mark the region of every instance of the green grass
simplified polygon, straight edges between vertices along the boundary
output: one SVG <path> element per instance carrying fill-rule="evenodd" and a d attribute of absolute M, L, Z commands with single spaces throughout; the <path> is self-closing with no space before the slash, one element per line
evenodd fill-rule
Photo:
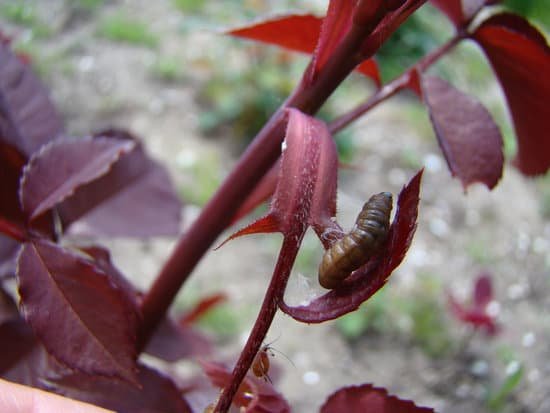
<path fill-rule="evenodd" d="M 70 4 L 74 7 L 81 9 L 90 11 L 94 11 L 98 9 L 105 4 L 105 0 L 70 0 Z"/>
<path fill-rule="evenodd" d="M 0 12 L 2 16 L 13 23 L 25 26 L 31 26 L 37 23 L 37 18 L 34 7 L 33 5 L 26 2 L 13 2 L 11 3 L 5 4 L 0 7 Z"/>
<path fill-rule="evenodd" d="M 106 18 L 101 21 L 98 28 L 98 34 L 103 37 L 112 41 L 144 46 L 152 48 L 156 47 L 159 42 L 159 40 L 148 28 L 146 24 L 140 21 L 132 19 L 121 14 L 117 14 Z"/>
<path fill-rule="evenodd" d="M 51 36 L 52 33 L 50 28 L 40 20 L 36 13 L 34 5 L 30 2 L 13 2 L 0 6 L 0 15 L 7 20 L 19 25 L 24 26 L 32 30 L 32 37 L 41 37 L 43 38 Z"/>
<path fill-rule="evenodd" d="M 173 0 L 173 5 L 180 11 L 186 13 L 192 12 L 196 12 L 202 9 L 204 5 L 204 0 Z"/>
<path fill-rule="evenodd" d="M 183 79 L 183 72 L 182 68 L 183 66 L 182 62 L 178 59 L 171 57 L 165 56 L 161 56 L 156 59 L 155 63 L 151 66 L 150 71 L 151 75 L 156 79 L 166 82 L 175 82 Z"/>

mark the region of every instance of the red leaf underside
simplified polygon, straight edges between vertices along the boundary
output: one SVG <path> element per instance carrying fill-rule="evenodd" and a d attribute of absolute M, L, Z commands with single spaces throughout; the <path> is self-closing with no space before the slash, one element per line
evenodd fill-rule
<path fill-rule="evenodd" d="M 477 41 L 484 50 L 499 80 L 506 97 L 513 120 L 518 142 L 518 151 L 515 162 L 520 171 L 527 175 L 536 175 L 544 173 L 550 168 L 550 139 L 548 139 L 547 123 L 550 116 L 550 107 L 547 100 L 550 95 L 550 77 L 538 74 L 550 73 L 550 49 L 543 36 L 523 18 L 505 12 L 491 17 L 480 25 L 473 35 L 473 39 Z"/>
<path fill-rule="evenodd" d="M 259 41 L 265 43 L 279 46 L 294 51 L 311 54 L 315 52 L 319 39 L 324 19 L 308 14 L 303 15 L 291 14 L 292 15 L 279 16 L 271 18 L 239 28 L 228 31 L 227 34 L 238 37 Z M 377 65 L 375 61 L 371 59 L 364 62 L 357 67 L 357 71 L 374 80 L 377 86 L 381 86 L 381 79 Z"/>
<path fill-rule="evenodd" d="M 462 93 L 443 80 L 433 76 L 424 76 L 422 80 L 422 91 L 439 144 L 452 174 L 460 179 L 464 187 L 476 182 L 480 182 L 492 189 L 498 182 L 502 174 L 504 159 L 502 138 L 499 130 L 486 108 L 476 100 Z"/>

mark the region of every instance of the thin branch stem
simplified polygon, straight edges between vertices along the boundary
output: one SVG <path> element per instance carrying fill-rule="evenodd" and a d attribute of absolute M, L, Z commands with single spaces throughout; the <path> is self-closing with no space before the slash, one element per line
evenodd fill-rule
<path fill-rule="evenodd" d="M 239 386 L 249 370 L 257 353 L 260 349 L 264 339 L 271 325 L 279 305 L 283 297 L 286 286 L 305 231 L 305 230 L 298 234 L 289 234 L 285 236 L 273 274 L 270 284 L 267 290 L 260 310 L 255 323 L 244 348 L 233 370 L 230 384 L 224 388 L 214 412 L 227 412 L 230 406 Z"/>
<path fill-rule="evenodd" d="M 409 86 L 414 72 L 422 73 L 435 63 L 465 38 L 465 33 L 457 33 L 454 37 L 432 52 L 424 57 L 395 79 L 376 91 L 370 98 L 347 113 L 337 118 L 329 124 L 329 129 L 332 134 L 337 133 L 382 102 L 383 102 Z"/>

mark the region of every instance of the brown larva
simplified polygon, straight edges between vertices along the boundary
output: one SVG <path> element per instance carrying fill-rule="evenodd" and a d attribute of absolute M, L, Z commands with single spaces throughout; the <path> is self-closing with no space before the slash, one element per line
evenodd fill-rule
<path fill-rule="evenodd" d="M 367 262 L 386 239 L 389 228 L 389 222 L 392 205 L 392 195 L 388 192 L 382 192 L 371 197 L 364 205 L 356 220 L 353 229 L 332 245 L 324 254 L 319 269 L 319 282 L 324 288 L 334 289 L 352 272 Z"/>

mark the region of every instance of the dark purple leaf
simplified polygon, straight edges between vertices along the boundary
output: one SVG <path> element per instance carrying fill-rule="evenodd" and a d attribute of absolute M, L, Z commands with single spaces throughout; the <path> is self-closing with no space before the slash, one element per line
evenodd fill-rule
<path fill-rule="evenodd" d="M 79 250 L 89 256 L 93 262 L 93 265 L 105 273 L 118 288 L 122 292 L 127 296 L 129 302 L 134 303 L 135 310 L 139 313 L 139 306 L 141 302 L 141 294 L 134 286 L 115 266 L 111 259 L 110 252 L 103 247 L 92 245 L 93 246 L 79 247 Z"/>
<path fill-rule="evenodd" d="M 7 44 L 3 43 L 0 47 L 0 140 L 16 147 L 25 155 L 29 156 L 43 145 L 54 139 L 62 132 L 63 126 L 60 116 L 50 100 L 45 88 L 32 72 L 30 66 L 25 64 L 12 52 Z"/>
<path fill-rule="evenodd" d="M 18 309 L 13 298 L 0 286 L 0 326 L 4 323 L 19 319 L 20 317 Z"/>
<path fill-rule="evenodd" d="M 158 235 L 176 235 L 180 230 L 181 203 L 174 190 L 168 175 L 163 167 L 148 157 L 143 148 L 135 138 L 125 131 L 110 130 L 96 134 L 97 137 L 107 137 L 117 141 L 137 143 L 136 147 L 114 164 L 109 173 L 76 190 L 73 196 L 62 203 L 59 209 L 63 227 L 68 229 L 71 234 L 94 236 L 123 236 L 144 237 Z"/>
<path fill-rule="evenodd" d="M 364 384 L 359 386 L 352 386 L 341 388 L 330 396 L 321 408 L 320 413 L 404 413 L 425 413 L 434 412 L 433 408 L 420 407 L 416 406 L 413 401 L 399 399 L 395 396 L 389 395 L 386 389 L 374 387 L 370 384 Z"/>
<path fill-rule="evenodd" d="M 462 93 L 443 80 L 433 76 L 424 76 L 422 80 L 422 91 L 439 144 L 452 174 L 460 179 L 464 188 L 475 182 L 481 182 L 491 189 L 497 184 L 502 175 L 504 157 L 502 148 L 503 144 L 500 132 L 487 109 L 475 99 Z"/>
<path fill-rule="evenodd" d="M 241 408 L 244 413 L 257 413 L 261 412 L 270 413 L 290 413 L 290 407 L 281 394 L 277 392 L 271 384 L 259 378 L 249 375 L 247 375 L 241 384 L 233 400 L 233 404 Z M 230 383 L 231 377 L 231 373 L 222 365 L 217 363 L 201 361 L 203 369 L 214 386 L 221 388 L 225 387 Z"/>
<path fill-rule="evenodd" d="M 31 219 L 42 214 L 73 194 L 76 189 L 95 180 L 108 172 L 114 163 L 124 154 L 132 150 L 136 145 L 131 141 L 125 141 L 99 137 L 94 138 L 88 137 L 80 139 L 59 139 L 44 146 L 38 151 L 34 153 L 25 167 L 21 181 L 20 198 L 23 209 Z"/>
<path fill-rule="evenodd" d="M 489 60 L 499 80 L 507 100 L 513 120 L 518 142 L 518 151 L 515 162 L 520 171 L 527 175 L 536 175 L 545 173 L 550 167 L 550 139 L 548 139 L 548 120 L 550 116 L 550 106 L 547 101 L 550 94 L 550 74 L 550 49 L 543 35 L 521 17 L 507 13 L 501 13 L 493 16 L 483 22 L 473 33 L 472 38 L 480 44 Z"/>
<path fill-rule="evenodd" d="M 0 141 L 0 200 L 0 232 L 20 242 L 24 241 L 28 236 L 28 231 L 38 232 L 49 238 L 55 238 L 55 231 L 51 214 L 47 214 L 40 218 L 29 227 L 27 222 L 27 218 L 21 207 L 18 194 L 21 176 L 26 159 L 15 147 Z M 0 267 L 2 267 L 5 259 L 9 259 L 4 254 L 9 250 L 10 246 L 4 242 L 0 256 Z"/>
<path fill-rule="evenodd" d="M 384 286 L 392 272 L 402 261 L 409 247 L 416 228 L 416 223 L 418 212 L 419 195 L 422 172 L 420 170 L 403 189 L 399 196 L 395 218 L 390 228 L 387 240 L 380 249 L 380 253 L 356 271 L 342 283 L 341 287 L 334 289 L 304 306 L 291 307 L 281 301 L 280 307 L 283 311 L 299 321 L 310 323 L 318 323 L 336 318 L 355 310 L 365 301 Z"/>
<path fill-rule="evenodd" d="M 0 234 L 0 278 L 9 277 L 15 275 L 15 271 L 16 263 L 17 253 L 19 249 L 20 243 L 13 240 Z"/>
<path fill-rule="evenodd" d="M 70 368 L 90 374 L 118 377 L 136 383 L 135 354 L 135 333 L 137 326 L 137 316 L 134 305 L 110 280 L 102 271 L 83 258 L 52 243 L 42 240 L 25 243 L 18 259 L 19 292 L 24 316 L 51 355 Z"/>
<path fill-rule="evenodd" d="M 0 219 L 16 227 L 22 232 L 24 232 L 25 221 L 25 217 L 20 205 L 18 197 L 19 182 L 23 167 L 26 161 L 23 155 L 14 147 L 0 141 L 0 184 Z"/>
<path fill-rule="evenodd" d="M 204 356 L 208 354 L 213 350 L 210 341 L 203 335 L 196 331 L 190 326 L 179 325 L 170 319 L 165 319 L 155 332 L 144 351 L 149 354 L 169 362 L 174 362 L 184 358 L 188 358 L 192 356 Z"/>
<path fill-rule="evenodd" d="M 0 326 L 0 375 L 5 378 L 11 370 L 13 377 L 18 369 L 24 368 L 30 354 L 34 350 L 37 343 L 31 328 L 20 318 L 15 318 L 10 321 L 3 322 Z"/>
<path fill-rule="evenodd" d="M 0 376 L 5 379 L 19 383 L 29 385 L 36 385 L 38 382 L 38 377 L 47 365 L 45 355 L 31 328 L 21 317 L 14 301 L 5 291 L 0 290 Z"/>
<path fill-rule="evenodd" d="M 45 387 L 49 390 L 65 396 L 113 410 L 119 413 L 192 413 L 189 406 L 172 380 L 153 369 L 143 365 L 139 365 L 138 379 L 139 388 L 115 379 L 68 372 L 60 376 L 47 378 L 44 382 Z"/>

